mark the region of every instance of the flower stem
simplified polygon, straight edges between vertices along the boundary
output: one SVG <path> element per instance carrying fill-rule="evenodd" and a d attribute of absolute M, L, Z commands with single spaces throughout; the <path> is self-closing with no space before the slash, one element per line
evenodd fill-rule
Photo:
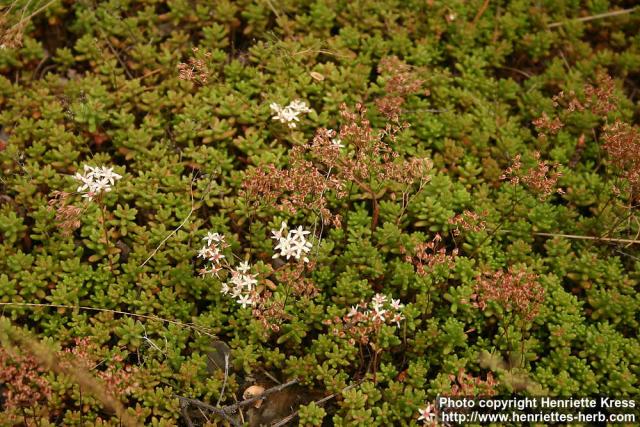
<path fill-rule="evenodd" d="M 110 245 L 106 221 L 106 206 L 101 199 L 100 203 L 101 207 L 101 218 L 102 226 L 105 242 L 105 250 L 109 265 L 110 272 L 113 273 L 114 269 L 112 260 L 109 253 Z"/>

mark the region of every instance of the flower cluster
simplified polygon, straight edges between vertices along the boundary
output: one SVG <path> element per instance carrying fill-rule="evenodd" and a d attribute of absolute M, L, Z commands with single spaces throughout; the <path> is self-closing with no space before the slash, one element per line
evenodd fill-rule
<path fill-rule="evenodd" d="M 230 279 L 226 282 L 222 284 L 221 292 L 225 295 L 229 295 L 235 299 L 243 308 L 254 305 L 256 300 L 255 289 L 257 282 L 256 278 L 257 274 L 250 274 L 251 267 L 247 261 L 240 262 L 237 267 L 232 268 L 226 260 L 225 255 L 220 252 L 230 246 L 225 240 L 225 236 L 215 232 L 208 232 L 203 239 L 205 243 L 198 253 L 198 257 L 210 263 L 199 270 L 200 276 L 214 276 L 219 278 L 220 271 L 224 269 L 228 271 L 230 275 Z"/>
<path fill-rule="evenodd" d="M 113 397 L 131 393 L 135 391 L 139 385 L 138 381 L 136 380 L 139 370 L 137 366 L 126 363 L 124 358 L 120 355 L 116 354 L 110 358 L 111 364 L 105 364 L 97 355 L 99 348 L 88 338 L 75 338 L 75 346 L 65 349 L 59 353 L 61 366 L 67 369 L 77 371 L 80 369 L 85 370 L 101 380 L 107 393 Z M 97 366 L 103 366 L 100 370 L 96 369 Z"/>
<path fill-rule="evenodd" d="M 60 229 L 63 236 L 70 236 L 76 229 L 80 227 L 81 223 L 80 219 L 84 210 L 71 204 L 70 203 L 71 194 L 69 193 L 55 190 L 51 193 L 52 197 L 48 203 L 48 209 L 56 212 L 55 219 L 57 225 Z"/>
<path fill-rule="evenodd" d="M 262 326 L 265 331 L 270 330 L 276 332 L 280 330 L 280 324 L 286 320 L 290 319 L 290 317 L 285 311 L 285 302 L 271 297 L 274 295 L 269 291 L 264 291 L 262 295 L 255 294 L 252 300 L 253 304 L 253 308 L 252 312 L 253 316 Z"/>
<path fill-rule="evenodd" d="M 463 397 L 476 396 L 491 397 L 497 394 L 498 381 L 494 379 L 493 374 L 488 372 L 485 380 L 466 373 L 463 368 L 459 368 L 458 375 L 449 374 L 449 378 L 451 382 L 451 392 L 442 394 L 452 397 Z"/>
<path fill-rule="evenodd" d="M 113 185 L 115 185 L 115 181 L 120 180 L 122 176 L 114 172 L 112 167 L 108 167 L 104 166 L 100 167 L 95 167 L 87 165 L 84 165 L 84 174 L 76 173 L 73 178 L 80 181 L 81 185 L 77 188 L 77 192 L 84 193 L 83 197 L 93 200 L 94 197 L 102 192 L 107 192 L 111 191 Z"/>
<path fill-rule="evenodd" d="M 231 278 L 228 282 L 223 283 L 221 291 L 224 295 L 231 295 L 243 308 L 255 305 L 255 287 L 257 283 L 256 274 L 250 274 L 251 267 L 248 262 L 244 261 L 239 264 L 240 265 L 231 271 Z"/>
<path fill-rule="evenodd" d="M 361 303 L 351 307 L 349 311 L 345 316 L 327 320 L 323 323 L 333 326 L 332 333 L 339 337 L 348 337 L 349 342 L 353 345 L 357 343 L 364 344 L 368 344 L 372 336 L 377 333 L 384 324 L 393 323 L 399 328 L 401 321 L 405 318 L 402 312 L 404 305 L 397 299 L 393 299 L 389 300 L 387 296 L 380 294 L 376 294 L 372 299 L 370 303 Z"/>
<path fill-rule="evenodd" d="M 287 124 L 289 128 L 295 128 L 296 124 L 299 120 L 299 115 L 303 113 L 307 113 L 311 111 L 303 100 L 294 100 L 284 107 L 274 102 L 270 104 L 270 108 L 274 114 L 272 118 L 273 120 L 277 120 L 284 124 Z"/>
<path fill-rule="evenodd" d="M 521 182 L 534 193 L 538 195 L 539 199 L 542 201 L 553 193 L 563 194 L 564 192 L 561 188 L 557 188 L 558 180 L 563 174 L 559 170 L 559 163 L 550 164 L 545 160 L 541 160 L 541 156 L 539 152 L 535 152 L 534 157 L 537 165 L 525 172 L 521 171 L 522 165 L 520 155 L 516 155 L 512 165 L 506 169 L 500 178 L 504 180 L 508 180 L 511 184 L 516 185 Z"/>
<path fill-rule="evenodd" d="M 277 251 L 272 258 L 286 257 L 287 261 L 292 257 L 299 261 L 301 259 L 305 262 L 309 263 L 309 259 L 305 254 L 311 250 L 312 244 L 304 236 L 310 234 L 310 232 L 305 230 L 300 226 L 296 229 L 287 231 L 286 237 L 284 233 L 287 229 L 287 223 L 283 221 L 279 230 L 272 230 L 272 238 L 276 240 L 278 244 L 273 248 Z"/>
<path fill-rule="evenodd" d="M 584 101 L 579 99 L 574 91 L 570 91 L 568 94 L 562 91 L 553 97 L 553 105 L 556 107 L 563 103 L 566 113 L 568 113 L 588 111 L 595 115 L 604 117 L 609 113 L 617 109 L 618 99 L 614 92 L 615 90 L 615 82 L 610 76 L 604 73 L 597 73 L 595 85 L 584 85 Z"/>
<path fill-rule="evenodd" d="M 511 310 L 519 314 L 525 319 L 529 321 L 533 320 L 537 314 L 540 306 L 544 300 L 545 296 L 544 287 L 539 283 L 537 274 L 529 273 L 523 270 L 510 267 L 507 271 L 501 270 L 491 273 L 486 273 L 476 277 L 476 292 L 472 297 L 475 301 L 474 305 L 481 310 L 485 309 L 490 301 L 496 302 L 506 310 Z"/>
<path fill-rule="evenodd" d="M 616 171 L 628 181 L 632 194 L 632 198 L 637 199 L 640 186 L 640 130 L 635 126 L 617 120 L 611 125 L 604 126 L 602 138 L 604 142 L 603 147 L 607 153 L 611 163 L 615 167 Z"/>
<path fill-rule="evenodd" d="M 412 67 L 399 59 L 398 57 L 393 56 L 391 57 L 383 58 L 378 65 L 378 72 L 385 80 L 384 87 L 385 95 L 376 101 L 376 105 L 381 114 L 391 121 L 397 122 L 402 111 L 402 107 L 409 95 L 416 94 L 420 91 L 424 81 L 418 78 Z"/>
<path fill-rule="evenodd" d="M 317 131 L 312 143 L 302 146 L 296 146 L 291 150 L 289 167 L 285 169 L 278 169 L 272 164 L 264 168 L 257 168 L 250 171 L 243 182 L 245 193 L 253 202 L 254 206 L 270 205 L 293 216 L 300 210 L 319 212 L 324 224 L 333 223 L 336 227 L 340 227 L 340 215 L 332 213 L 328 208 L 328 201 L 327 194 L 332 193 L 339 199 L 347 195 L 344 181 L 328 172 L 335 169 L 340 155 L 339 143 L 332 142 L 337 136 L 337 132 L 321 128 Z M 308 159 L 308 153 L 312 155 L 315 161 Z"/>
<path fill-rule="evenodd" d="M 553 119 L 551 119 L 544 111 L 541 116 L 537 119 L 533 121 L 533 123 L 541 137 L 546 137 L 547 132 L 553 135 L 557 134 L 564 125 L 558 116 Z"/>
<path fill-rule="evenodd" d="M 201 276 L 207 276 L 207 275 L 219 277 L 218 274 L 222 268 L 221 262 L 225 257 L 221 252 L 221 250 L 229 246 L 224 240 L 224 236 L 217 233 L 210 232 L 202 239 L 205 241 L 205 245 L 198 251 L 198 257 L 210 262 L 210 264 L 201 269 L 199 272 Z"/>
<path fill-rule="evenodd" d="M 416 255 L 406 255 L 405 260 L 415 266 L 417 274 L 421 275 L 425 275 L 432 271 L 437 265 L 445 265 L 449 268 L 453 268 L 455 264 L 455 260 L 458 255 L 458 249 L 456 248 L 447 253 L 447 249 L 442 244 L 442 237 L 437 233 L 434 238 L 429 242 L 416 244 L 414 251 Z M 406 253 L 406 249 L 401 249 L 401 252 Z"/>
<path fill-rule="evenodd" d="M 23 36 L 29 22 L 29 19 L 22 19 L 13 25 L 9 25 L 5 15 L 0 14 L 0 50 L 20 48 L 23 44 Z"/>
<path fill-rule="evenodd" d="M 455 236 L 460 236 L 460 228 L 466 231 L 480 232 L 486 228 L 486 221 L 481 218 L 488 216 L 488 212 L 486 210 L 479 214 L 472 211 L 466 210 L 461 214 L 459 214 L 449 219 L 448 223 L 455 226 L 451 233 Z"/>
<path fill-rule="evenodd" d="M 52 392 L 51 386 L 45 375 L 45 371 L 39 364 L 35 357 L 31 355 L 13 354 L 3 348 L 0 348 L 0 384 L 2 384 L 2 388 L 0 396 L 3 408 L 3 413 L 8 416 L 9 420 L 14 420 L 14 412 L 20 408 L 29 407 L 33 407 L 41 401 L 50 399 Z M 15 425 L 10 422 L 9 425 Z"/>
<path fill-rule="evenodd" d="M 179 79 L 190 81 L 194 81 L 200 84 L 205 84 L 207 83 L 210 72 L 204 59 L 192 57 L 190 58 L 188 63 L 178 63 Z M 212 56 L 211 52 L 206 52 L 203 56 L 208 60 Z M 193 48 L 194 55 L 198 53 L 199 48 Z"/>

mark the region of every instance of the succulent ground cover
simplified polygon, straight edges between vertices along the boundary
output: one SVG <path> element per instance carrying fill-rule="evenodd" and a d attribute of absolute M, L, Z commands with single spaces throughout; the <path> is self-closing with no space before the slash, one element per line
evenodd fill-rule
<path fill-rule="evenodd" d="M 337 425 L 425 425 L 436 395 L 639 396 L 640 167 L 639 98 L 640 72 L 640 11 L 626 1 L 452 1 L 338 0 L 189 2 L 181 0 L 16 0 L 0 9 L 0 421 L 4 425 Z"/>

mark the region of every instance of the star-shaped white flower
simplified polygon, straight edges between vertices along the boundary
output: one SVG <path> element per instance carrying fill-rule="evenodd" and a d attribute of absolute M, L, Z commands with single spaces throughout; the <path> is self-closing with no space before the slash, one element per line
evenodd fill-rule
<path fill-rule="evenodd" d="M 303 113 L 307 113 L 311 111 L 307 106 L 305 102 L 300 100 L 295 100 L 285 107 L 283 107 L 275 102 L 270 104 L 270 109 L 275 115 L 271 118 L 289 126 L 287 127 L 294 128 L 299 120 L 299 115 Z"/>
<path fill-rule="evenodd" d="M 222 267 L 216 266 L 211 264 L 208 268 L 204 268 L 200 270 L 200 272 L 202 276 L 209 275 L 219 277 L 218 273 L 222 270 Z"/>
<path fill-rule="evenodd" d="M 244 261 L 240 263 L 236 269 L 236 271 L 237 271 L 241 273 L 247 273 L 250 269 L 251 268 L 248 262 L 246 261 Z"/>
<path fill-rule="evenodd" d="M 418 421 L 423 421 L 426 423 L 434 421 L 436 416 L 434 408 L 432 404 L 430 404 L 425 408 L 421 408 L 418 410 L 420 417 L 419 415 Z"/>
<path fill-rule="evenodd" d="M 206 236 L 202 239 L 208 244 L 206 245 L 210 246 L 215 243 L 219 243 L 224 242 L 224 235 L 222 235 L 216 232 L 208 232 Z"/>
<path fill-rule="evenodd" d="M 243 294 L 235 301 L 243 307 L 241 308 L 246 308 L 247 306 L 251 306 L 254 304 L 253 300 L 251 296 L 247 294 Z"/>
<path fill-rule="evenodd" d="M 385 314 L 387 311 L 387 310 L 380 308 L 376 309 L 374 309 L 374 313 L 373 318 L 374 321 L 379 320 L 384 322 L 385 320 Z"/>
<path fill-rule="evenodd" d="M 393 308 L 395 310 L 401 310 L 404 306 L 404 304 L 401 304 L 400 300 L 398 299 L 392 299 L 391 302 L 391 308 Z"/>
<path fill-rule="evenodd" d="M 387 298 L 385 295 L 381 294 L 376 294 L 372 299 L 371 303 L 373 308 L 376 309 L 380 308 L 384 304 L 387 302 Z"/>
<path fill-rule="evenodd" d="M 305 102 L 298 99 L 296 99 L 289 104 L 288 107 L 289 108 L 300 113 L 306 113 L 311 112 L 311 109 L 307 106 Z"/>
<path fill-rule="evenodd" d="M 310 231 L 308 231 L 304 230 L 302 226 L 298 226 L 298 228 L 294 230 L 290 231 L 291 238 L 305 243 L 306 239 L 304 236 L 310 234 Z"/>
<path fill-rule="evenodd" d="M 114 172 L 113 171 L 113 167 L 109 167 L 103 166 L 99 171 L 101 179 L 103 179 L 107 181 L 111 186 L 115 184 L 115 181 L 120 179 L 123 177 L 122 176 Z"/>
<path fill-rule="evenodd" d="M 225 282 L 226 283 L 222 283 L 221 288 L 221 293 L 225 295 L 229 294 L 230 293 L 230 289 L 227 283 Z"/>
<path fill-rule="evenodd" d="M 397 313 L 393 315 L 392 321 L 397 324 L 395 325 L 399 328 L 400 327 L 400 323 L 405 317 L 401 314 Z"/>
<path fill-rule="evenodd" d="M 283 234 L 284 232 L 287 228 L 287 224 L 285 221 L 281 221 L 281 226 L 279 230 L 272 230 L 272 239 L 274 239 L 279 240 L 283 238 Z"/>
<path fill-rule="evenodd" d="M 102 192 L 110 192 L 116 180 L 122 179 L 122 176 L 114 172 L 113 171 L 113 167 L 108 167 L 104 166 L 100 167 L 95 167 L 87 165 L 83 165 L 84 174 L 77 173 L 72 177 L 81 183 L 77 188 L 77 192 L 84 193 L 82 196 L 91 200 L 98 194 Z"/>
<path fill-rule="evenodd" d="M 339 138 L 333 138 L 331 141 L 332 146 L 339 149 L 339 148 L 343 148 L 346 146 L 342 144 L 342 140 Z"/>
<path fill-rule="evenodd" d="M 202 258 L 206 260 L 209 259 L 212 253 L 213 252 L 209 246 L 203 246 L 198 252 L 198 258 Z"/>

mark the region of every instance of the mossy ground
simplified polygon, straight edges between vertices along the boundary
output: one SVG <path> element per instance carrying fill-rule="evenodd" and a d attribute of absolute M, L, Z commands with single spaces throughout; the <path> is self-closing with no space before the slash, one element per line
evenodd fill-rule
<path fill-rule="evenodd" d="M 185 425 L 178 395 L 229 406 L 250 383 L 300 378 L 300 392 L 318 399 L 335 392 L 339 395 L 324 405 L 311 404 L 300 410 L 303 425 L 417 425 L 418 411 L 442 392 L 556 395 L 638 397 L 640 346 L 638 338 L 640 311 L 637 201 L 621 165 L 603 149 L 605 126 L 619 120 L 637 126 L 640 67 L 640 11 L 585 21 L 571 20 L 634 6 L 626 1 L 470 1 L 318 0 L 189 2 L 181 0 L 56 0 L 24 22 L 18 45 L 0 49 L 0 299 L 3 304 L 0 340 L 16 361 L 30 349 L 14 337 L 26 331 L 53 351 L 78 348 L 77 339 L 88 338 L 96 378 L 128 371 L 134 380 L 115 398 L 142 425 Z M 388 78 L 377 70 L 382 59 L 396 56 L 409 65 L 424 90 L 407 96 L 400 118 L 410 124 L 391 145 L 401 158 L 430 158 L 434 165 L 429 182 L 405 205 L 388 190 L 379 195 L 379 224 L 372 230 L 372 198 L 355 187 L 346 200 L 327 195 L 329 207 L 342 215 L 342 226 L 325 226 L 313 271 L 306 274 L 318 291 L 316 295 L 287 299 L 286 315 L 278 331 L 266 331 L 250 312 L 220 293 L 222 281 L 198 276 L 201 239 L 210 231 L 223 232 L 235 255 L 253 262 L 264 275 L 273 261 L 271 233 L 283 219 L 311 230 L 318 219 L 311 211 L 288 215 L 267 206 L 255 210 L 241 194 L 245 173 L 263 165 L 288 166 L 290 150 L 312 139 L 317 128 L 341 129 L 340 105 L 366 104 L 372 124 L 381 128 L 386 121 L 375 110 Z M 1 423 L 39 425 L 119 424 L 119 417 L 64 372 L 45 370 L 53 397 L 22 408 L 6 408 Z M 124 177 L 97 203 L 89 204 L 73 234 L 64 236 L 49 205 L 53 190 L 75 192 L 77 184 L 72 177 L 84 164 L 113 166 Z M 376 292 L 400 299 L 405 306 L 401 326 L 385 325 L 377 335 L 376 348 L 354 345 L 332 333 L 324 321 L 346 314 L 350 306 L 370 299 Z M 526 321 L 513 306 L 491 302 L 483 311 L 472 304 L 481 272 L 508 271 L 509 267 L 528 270 L 544 290 L 544 300 L 534 317 Z M 536 167 L 535 151 L 561 174 L 552 192 L 541 195 L 536 186 L 500 179 L 519 154 L 525 171 Z M 585 88 L 599 86 L 605 73 L 613 77 L 612 112 L 568 111 L 562 100 L 555 106 L 553 97 L 561 92 L 588 104 Z M 432 240 L 438 232 L 447 255 L 457 248 L 457 258 L 420 273 L 401 250 Z M 286 104 L 298 98 L 312 108 L 293 129 L 271 119 L 270 103 Z M 46 2 L 17 1 L 0 24 L 11 29 Z M 228 376 L 207 364 L 220 340 L 232 349 Z M 455 233 L 451 219 L 467 210 L 480 215 L 486 226 Z M 544 115 L 561 118 L 564 127 L 544 135 L 532 123 Z M 195 60 L 203 72 L 190 81 L 180 79 L 179 64 Z M 197 424 L 205 420 L 195 409 L 190 415 Z M 211 424 L 224 419 L 209 413 Z M 289 293 L 275 286 L 275 296 Z"/>

